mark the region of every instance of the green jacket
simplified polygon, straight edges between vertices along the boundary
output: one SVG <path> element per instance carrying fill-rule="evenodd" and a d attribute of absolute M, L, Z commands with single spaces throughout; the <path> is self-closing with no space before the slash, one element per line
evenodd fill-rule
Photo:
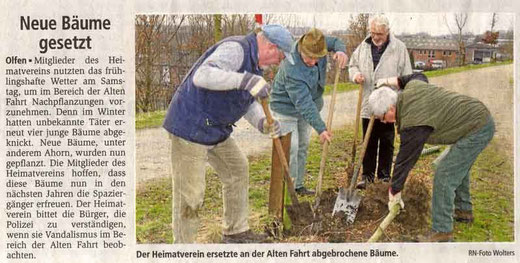
<path fill-rule="evenodd" d="M 272 110 L 281 114 L 296 117 L 302 116 L 317 132 L 319 134 L 326 130 L 326 126 L 319 113 L 323 106 L 323 100 L 322 96 L 326 83 L 327 57 L 325 56 L 318 61 L 317 66 L 311 67 L 306 66 L 303 61 L 297 47 L 299 41 L 295 41 L 291 52 L 294 62 L 294 66 L 285 58 L 281 64 L 274 81 L 270 104 Z M 345 53 L 346 49 L 344 44 L 340 39 L 333 37 L 326 37 L 327 50 L 336 52 L 341 51 Z"/>
<path fill-rule="evenodd" d="M 489 111 L 485 105 L 477 99 L 446 90 L 424 82 L 416 80 L 412 80 L 406 85 L 404 89 L 398 96 L 396 107 L 396 124 L 399 131 L 409 127 L 420 126 L 431 126 L 434 130 L 426 142 L 430 144 L 453 144 L 461 138 L 476 131 L 485 125 L 490 115 Z"/>

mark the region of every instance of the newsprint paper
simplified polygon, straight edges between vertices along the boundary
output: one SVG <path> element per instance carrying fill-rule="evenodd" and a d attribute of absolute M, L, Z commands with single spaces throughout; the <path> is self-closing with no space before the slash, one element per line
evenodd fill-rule
<path fill-rule="evenodd" d="M 254 1 L 233 0 L 157 1 L 2 0 L 0 22 L 0 168 L 0 262 L 520 262 L 519 236 L 518 107 L 519 3 L 513 0 L 493 1 L 358 1 L 354 0 Z M 295 41 L 313 27 L 344 42 L 349 57 L 371 32 L 368 20 L 379 15 L 387 17 L 391 39 L 406 46 L 409 56 L 401 57 L 417 72 L 426 73 L 431 84 L 479 99 L 486 105 L 495 121 L 496 129 L 493 139 L 473 165 L 470 182 L 473 205 L 473 222 L 453 222 L 454 242 L 440 243 L 416 242 L 417 236 L 428 234 L 432 226 L 431 192 L 434 170 L 432 164 L 445 148 L 429 156 L 421 157 L 411 172 L 403 196 L 405 207 L 373 243 L 366 243 L 388 214 L 386 193 L 362 191 L 364 198 L 354 225 L 348 226 L 330 216 L 337 190 L 350 153 L 358 92 L 346 69 L 340 73 L 340 86 L 354 86 L 338 93 L 334 118 L 334 132 L 324 185 L 321 208 L 307 215 L 319 219 L 305 228 L 272 214 L 270 195 L 272 140 L 242 119 L 232 125 L 235 153 L 249 159 L 249 204 L 246 217 L 250 229 L 255 233 L 268 233 L 267 243 L 224 244 L 225 217 L 238 217 L 229 206 L 224 216 L 222 183 L 213 165 L 208 165 L 205 172 L 188 171 L 184 178 L 206 174 L 205 197 L 200 207 L 176 212 L 191 217 L 191 226 L 178 225 L 177 233 L 189 234 L 195 218 L 199 218 L 193 244 L 174 243 L 172 216 L 172 163 L 186 156 L 171 156 L 172 137 L 162 126 L 172 96 L 199 57 L 219 39 L 234 35 L 246 35 L 265 24 L 279 24 L 289 29 Z M 311 190 L 317 185 L 321 148 L 314 130 L 304 184 Z M 277 68 L 271 66 L 263 72 L 268 84 L 273 82 Z M 426 192 L 422 195 L 413 178 L 425 178 Z M 331 96 L 327 92 L 321 118 L 326 120 Z M 329 63 L 327 84 L 333 86 L 335 68 Z M 299 196 L 302 204 L 315 202 L 315 196 Z M 218 146 L 200 146 L 196 148 L 212 153 Z M 394 156 L 398 153 L 400 136 L 396 136 Z M 233 83 L 230 79 L 215 75 L 223 83 Z"/>

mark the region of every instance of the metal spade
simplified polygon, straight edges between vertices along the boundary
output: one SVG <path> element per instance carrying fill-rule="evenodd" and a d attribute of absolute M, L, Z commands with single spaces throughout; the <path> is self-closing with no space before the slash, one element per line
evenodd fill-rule
<path fill-rule="evenodd" d="M 347 224 L 351 224 L 354 222 L 362 197 L 354 188 L 361 168 L 362 161 L 364 157 L 368 143 L 374 123 L 376 117 L 371 116 L 360 153 L 360 157 L 354 170 L 350 184 L 348 189 L 344 187 L 340 188 L 338 194 L 334 207 L 332 214 L 333 216 L 341 212 L 343 213 Z"/>

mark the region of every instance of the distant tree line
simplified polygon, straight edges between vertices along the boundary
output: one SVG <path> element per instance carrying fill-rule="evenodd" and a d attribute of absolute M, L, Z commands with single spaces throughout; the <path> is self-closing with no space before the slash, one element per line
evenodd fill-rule
<path fill-rule="evenodd" d="M 195 61 L 212 45 L 221 39 L 233 35 L 245 35 L 255 29 L 255 19 L 253 14 L 216 15 L 208 14 L 206 15 L 138 15 L 135 19 L 135 26 L 136 112 L 149 112 L 166 109 L 175 91 Z M 347 54 L 349 58 L 355 49 L 369 34 L 369 14 L 364 13 L 345 17 L 345 30 L 326 32 L 342 39 L 347 46 Z M 313 27 L 299 20 L 298 16 L 289 14 L 272 15 L 263 15 L 263 24 L 277 23 L 286 26 L 296 39 Z M 465 47 L 464 39 L 467 14 L 455 14 L 449 18 L 445 17 L 446 25 L 450 31 L 451 37 L 457 42 L 461 56 L 459 63 L 464 65 Z M 487 43 L 496 44 L 499 33 L 493 29 L 498 18 L 494 13 L 490 29 L 478 38 Z M 334 64 L 330 62 L 327 77 L 327 84 L 333 84 L 335 72 Z M 274 67 L 265 71 L 264 77 L 268 80 L 273 80 L 278 68 Z M 513 53 L 513 42 L 500 47 L 502 53 Z M 340 82 L 348 81 L 348 72 L 344 70 L 340 76 Z M 513 38 L 513 33 L 511 29 L 506 35 Z M 456 26 L 450 28 L 449 24 Z"/>
<path fill-rule="evenodd" d="M 211 15 L 138 15 L 135 19 L 135 39 L 136 95 L 136 112 L 150 112 L 167 108 L 172 96 L 192 65 L 208 48 L 222 38 L 234 35 L 245 35 L 255 29 L 255 16 L 251 14 L 239 15 Z M 297 17 L 292 15 L 264 15 L 263 20 L 264 24 L 275 23 L 282 24 L 291 30 L 294 36 L 297 37 L 305 33 L 310 27 L 304 27 Z M 265 76 L 268 80 L 272 80 L 276 74 L 277 68 L 272 68 L 265 71 Z M 328 82 L 333 81 L 334 74 L 328 74 Z M 342 73 L 342 81 L 346 80 L 346 73 Z M 353 50 L 353 46 L 349 45 L 349 55 Z M 346 41 L 353 41 L 348 39 L 342 39 Z M 366 34 L 366 31 L 360 34 Z M 331 72 L 335 72 L 333 68 Z"/>
<path fill-rule="evenodd" d="M 174 92 L 192 65 L 205 51 L 219 39 L 233 35 L 242 35 L 252 31 L 254 27 L 254 15 L 248 15 L 140 15 L 135 18 L 135 39 L 136 95 L 136 111 L 141 112 L 147 112 L 166 109 Z M 215 30 L 215 24 L 220 24 L 219 30 Z"/>

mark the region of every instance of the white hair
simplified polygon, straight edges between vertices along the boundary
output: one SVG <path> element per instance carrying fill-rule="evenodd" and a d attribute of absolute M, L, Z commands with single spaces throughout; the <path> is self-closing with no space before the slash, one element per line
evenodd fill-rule
<path fill-rule="evenodd" d="M 397 96 L 398 98 L 397 92 L 390 88 L 385 86 L 383 86 L 373 91 L 370 95 L 368 101 L 371 114 L 378 117 L 384 115 L 388 111 L 391 106 L 395 106 L 397 102 Z"/>
<path fill-rule="evenodd" d="M 374 15 L 376 16 L 372 16 L 369 20 L 369 24 L 370 26 L 373 25 L 377 27 L 379 27 L 383 26 L 386 30 L 388 32 L 390 27 L 389 26 L 389 21 L 385 16 L 381 15 Z"/>

